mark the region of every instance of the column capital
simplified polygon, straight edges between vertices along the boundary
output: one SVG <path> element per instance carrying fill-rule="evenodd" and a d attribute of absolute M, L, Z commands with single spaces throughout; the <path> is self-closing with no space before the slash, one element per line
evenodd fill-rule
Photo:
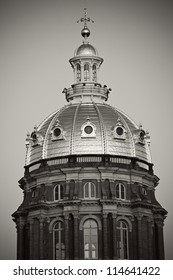
<path fill-rule="evenodd" d="M 104 218 L 102 219 L 106 219 L 108 215 L 108 213 L 103 213 L 102 217 Z"/>
<path fill-rule="evenodd" d="M 117 218 L 117 213 L 112 213 L 112 218 L 115 219 Z"/>
<path fill-rule="evenodd" d="M 143 217 L 143 215 L 141 214 L 136 214 L 134 215 L 138 221 L 141 221 Z"/>
<path fill-rule="evenodd" d="M 40 217 L 39 218 L 40 223 L 43 223 L 45 219 L 46 218 L 42 216 Z"/>
<path fill-rule="evenodd" d="M 30 225 L 33 225 L 34 221 L 34 219 L 33 218 L 29 218 L 28 217 L 27 222 L 29 222 Z"/>
<path fill-rule="evenodd" d="M 74 218 L 75 219 L 79 219 L 80 218 L 80 214 L 78 213 L 72 213 Z"/>
<path fill-rule="evenodd" d="M 69 213 L 64 213 L 64 220 L 69 220 Z"/>

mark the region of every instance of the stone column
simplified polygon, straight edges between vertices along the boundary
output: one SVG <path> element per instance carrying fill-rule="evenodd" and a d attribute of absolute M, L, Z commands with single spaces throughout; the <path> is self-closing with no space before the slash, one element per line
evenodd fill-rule
<path fill-rule="evenodd" d="M 158 253 L 158 259 L 163 260 L 165 259 L 164 248 L 163 233 L 163 223 L 162 221 L 158 221 L 157 223 L 156 221 L 157 231 L 157 245 L 158 249 L 157 247 Z"/>
<path fill-rule="evenodd" d="M 101 182 L 102 198 L 105 199 L 107 198 L 105 188 L 105 180 L 102 179 Z"/>
<path fill-rule="evenodd" d="M 30 225 L 29 230 L 29 245 L 30 259 L 33 259 L 34 255 L 33 257 L 33 221 L 34 223 L 33 219 L 30 219 L 29 222 Z"/>
<path fill-rule="evenodd" d="M 103 245 L 104 259 L 108 259 L 108 231 L 107 226 L 108 228 L 107 219 L 107 213 L 104 213 L 103 216 Z"/>
<path fill-rule="evenodd" d="M 44 259 L 43 252 L 44 252 L 43 247 L 44 246 L 43 241 L 43 226 L 44 218 L 41 217 L 39 220 L 40 222 L 40 260 Z"/>
<path fill-rule="evenodd" d="M 74 199 L 78 199 L 78 180 L 75 180 L 75 185 L 73 197 Z"/>
<path fill-rule="evenodd" d="M 18 246 L 17 244 L 18 250 L 17 259 L 21 260 L 24 259 L 24 229 L 23 231 L 24 227 L 24 223 L 20 221 L 19 222 L 17 226 L 18 238 Z"/>
<path fill-rule="evenodd" d="M 112 199 L 115 199 L 116 198 L 115 191 L 115 184 L 114 180 L 110 180 L 110 188 Z"/>
<path fill-rule="evenodd" d="M 153 239 L 153 222 L 149 217 L 148 220 L 148 259 L 152 260 L 153 258 L 153 241 L 152 243 Z"/>
<path fill-rule="evenodd" d="M 70 182 L 68 179 L 66 182 L 65 191 L 64 198 L 67 199 L 69 198 L 70 186 Z"/>
<path fill-rule="evenodd" d="M 79 259 L 79 215 L 77 214 L 73 214 L 74 218 L 74 259 L 77 259 L 75 260 Z"/>
<path fill-rule="evenodd" d="M 89 74 L 90 76 L 89 77 L 91 78 L 88 80 L 92 82 L 93 80 L 93 75 L 92 64 L 90 64 L 89 67 Z"/>
<path fill-rule="evenodd" d="M 64 216 L 65 228 L 65 259 L 68 260 L 69 260 L 69 214 L 65 214 Z"/>
<path fill-rule="evenodd" d="M 83 190 L 82 181 L 80 180 L 78 180 L 78 198 L 83 198 Z"/>
<path fill-rule="evenodd" d="M 117 234 L 116 225 L 116 221 L 117 215 L 113 213 L 112 215 L 113 223 L 113 259 L 118 259 L 117 254 Z"/>
<path fill-rule="evenodd" d="M 142 217 L 140 216 L 137 217 L 137 222 L 138 236 L 138 258 L 139 260 L 142 259 Z"/>

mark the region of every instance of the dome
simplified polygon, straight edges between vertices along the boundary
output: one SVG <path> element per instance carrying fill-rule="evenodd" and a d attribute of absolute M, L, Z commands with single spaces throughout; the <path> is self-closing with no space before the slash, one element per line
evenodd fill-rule
<path fill-rule="evenodd" d="M 28 146 L 26 160 L 26 165 L 33 164 L 43 159 L 47 159 L 72 155 L 100 155 L 105 154 L 113 156 L 120 156 L 128 158 L 136 158 L 147 163 L 151 163 L 151 158 L 148 144 L 146 139 L 144 130 L 140 128 L 128 117 L 117 109 L 107 104 L 100 104 L 92 102 L 94 103 L 88 103 L 70 104 L 55 112 L 45 119 L 40 126 L 31 134 L 30 141 L 28 141 Z M 35 138 L 31 139 L 34 132 Z"/>
<path fill-rule="evenodd" d="M 91 44 L 87 43 L 83 43 L 83 44 L 79 46 L 76 50 L 74 54 L 74 56 L 98 56 L 98 52 L 95 47 L 94 48 Z"/>

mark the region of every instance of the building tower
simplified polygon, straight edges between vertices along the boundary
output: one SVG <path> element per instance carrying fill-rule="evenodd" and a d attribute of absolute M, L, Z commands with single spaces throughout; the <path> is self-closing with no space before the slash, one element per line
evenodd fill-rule
<path fill-rule="evenodd" d="M 48 116 L 26 139 L 26 157 L 24 177 L 18 182 L 24 194 L 23 202 L 14 214 L 12 215 L 17 227 L 17 259 L 164 259 L 163 222 L 167 213 L 155 199 L 155 190 L 160 179 L 154 174 L 149 147 L 150 141 L 149 133 L 144 130 L 141 125 L 137 126 L 130 118 L 119 110 L 107 104 L 110 90 L 106 85 L 102 86 L 98 81 L 98 72 L 103 60 L 98 54 L 97 49 L 88 42 L 90 31 L 87 25 L 90 20 L 87 16 L 85 9 L 85 16 L 79 20 L 85 24 L 81 32 L 84 41 L 76 50 L 70 62 L 74 72 L 74 83 L 70 88 L 62 90 L 67 101 L 67 105 Z"/>

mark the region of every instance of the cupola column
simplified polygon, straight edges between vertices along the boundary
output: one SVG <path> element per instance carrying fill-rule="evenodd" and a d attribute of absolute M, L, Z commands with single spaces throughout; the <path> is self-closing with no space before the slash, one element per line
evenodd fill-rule
<path fill-rule="evenodd" d="M 91 62 L 89 66 L 90 79 L 91 83 L 93 80 L 93 76 L 92 65 Z"/>
<path fill-rule="evenodd" d="M 84 65 L 85 64 L 81 63 L 81 82 L 84 82 Z"/>

